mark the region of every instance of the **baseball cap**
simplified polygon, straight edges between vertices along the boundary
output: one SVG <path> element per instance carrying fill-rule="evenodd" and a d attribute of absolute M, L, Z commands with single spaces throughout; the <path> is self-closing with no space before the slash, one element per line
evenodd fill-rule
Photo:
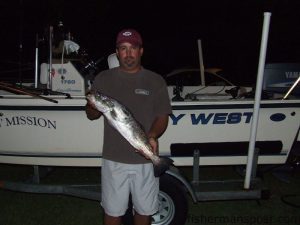
<path fill-rule="evenodd" d="M 121 31 L 120 31 L 117 36 L 116 42 L 116 46 L 120 45 L 122 43 L 127 42 L 133 45 L 135 45 L 142 46 L 143 42 L 142 41 L 141 35 L 136 30 L 132 29 L 125 29 Z"/>

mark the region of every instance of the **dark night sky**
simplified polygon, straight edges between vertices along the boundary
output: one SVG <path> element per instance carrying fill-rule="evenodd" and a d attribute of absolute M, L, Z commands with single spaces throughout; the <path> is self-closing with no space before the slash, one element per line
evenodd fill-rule
<path fill-rule="evenodd" d="M 0 17 L 2 54 L 0 58 L 0 77 L 14 76 L 14 74 L 5 72 L 17 68 L 19 62 L 33 66 L 34 59 L 35 37 L 37 33 L 42 37 L 46 28 L 50 25 L 56 26 L 59 20 L 63 21 L 65 29 L 71 31 L 75 40 L 82 48 L 86 49 L 91 59 L 96 60 L 114 51 L 115 36 L 120 29 L 127 27 L 133 27 L 140 31 L 144 39 L 145 53 L 143 60 L 144 66 L 157 72 L 163 74 L 180 67 L 199 67 L 197 39 L 202 40 L 205 67 L 216 67 L 223 68 L 224 74 L 232 80 L 247 83 L 255 81 L 256 76 L 263 19 L 263 12 L 268 11 L 272 13 L 266 62 L 300 62 L 300 1 L 294 0 L 214 0 L 174 1 L 141 1 L 88 0 L 77 3 L 73 1 L 43 0 L 37 1 L 13 0 L 0 2 Z M 20 42 L 23 47 L 20 54 Z"/>

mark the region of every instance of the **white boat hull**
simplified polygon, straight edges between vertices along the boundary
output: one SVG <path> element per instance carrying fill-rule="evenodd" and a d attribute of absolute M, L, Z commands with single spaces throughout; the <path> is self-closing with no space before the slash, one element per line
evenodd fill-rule
<path fill-rule="evenodd" d="M 29 165 L 72 166 L 89 166 L 94 167 L 101 166 L 101 161 L 103 137 L 103 118 L 96 121 L 91 121 L 86 118 L 84 108 L 86 101 L 84 97 L 77 97 L 73 99 L 68 99 L 56 97 L 58 104 L 39 99 L 14 96 L 6 97 L 0 100 L 0 163 L 24 164 Z M 166 132 L 160 139 L 160 154 L 170 156 L 178 166 L 189 166 L 193 164 L 193 149 L 200 149 L 200 165 L 223 165 L 246 164 L 252 117 L 253 105 L 253 100 L 203 100 L 205 101 L 172 102 L 173 113 L 170 117 L 169 124 Z M 274 164 L 285 163 L 295 141 L 300 141 L 299 135 L 300 117 L 300 100 L 283 101 L 277 100 L 261 101 L 257 135 L 258 147 L 261 147 L 258 164 Z"/>

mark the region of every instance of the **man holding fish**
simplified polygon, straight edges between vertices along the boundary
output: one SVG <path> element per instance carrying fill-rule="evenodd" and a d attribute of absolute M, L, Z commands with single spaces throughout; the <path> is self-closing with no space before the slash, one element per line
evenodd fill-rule
<path fill-rule="evenodd" d="M 91 120 L 98 119 L 102 114 L 105 118 L 104 131 L 103 157 L 101 173 L 102 195 L 102 199 L 101 203 L 105 211 L 104 220 L 105 225 L 121 225 L 121 218 L 125 213 L 128 206 L 129 196 L 131 193 L 134 210 L 134 221 L 135 225 L 151 225 L 151 217 L 158 209 L 159 176 L 167 170 L 172 162 L 169 158 L 158 157 L 158 138 L 163 134 L 167 127 L 168 123 L 168 116 L 171 112 L 171 106 L 165 82 L 161 76 L 151 71 L 144 68 L 141 64 L 141 59 L 144 50 L 141 36 L 135 29 L 126 29 L 118 32 L 116 43 L 116 53 L 119 60 L 120 66 L 104 71 L 97 75 L 92 85 L 91 92 L 87 96 L 88 101 L 86 108 L 87 117 Z"/>

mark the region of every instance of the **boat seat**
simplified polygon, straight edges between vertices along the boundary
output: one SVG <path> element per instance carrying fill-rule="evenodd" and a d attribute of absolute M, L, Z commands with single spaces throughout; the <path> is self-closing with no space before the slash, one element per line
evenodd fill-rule
<path fill-rule="evenodd" d="M 119 62 L 118 58 L 116 54 L 117 53 L 113 53 L 109 55 L 107 59 L 109 68 L 111 69 L 119 66 L 120 65 Z"/>

